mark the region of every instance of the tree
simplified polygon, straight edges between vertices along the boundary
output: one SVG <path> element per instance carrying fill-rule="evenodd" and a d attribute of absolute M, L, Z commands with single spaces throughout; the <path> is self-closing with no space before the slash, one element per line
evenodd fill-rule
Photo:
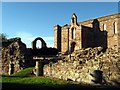
<path fill-rule="evenodd" d="M 0 41 L 6 41 L 7 39 L 6 34 L 4 33 L 0 33 Z"/>

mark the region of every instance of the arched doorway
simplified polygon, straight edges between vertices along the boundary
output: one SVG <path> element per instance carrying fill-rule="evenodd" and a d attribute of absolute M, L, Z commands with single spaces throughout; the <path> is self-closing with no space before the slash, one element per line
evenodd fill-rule
<path fill-rule="evenodd" d="M 76 43 L 74 42 L 71 43 L 70 52 L 74 52 Z"/>

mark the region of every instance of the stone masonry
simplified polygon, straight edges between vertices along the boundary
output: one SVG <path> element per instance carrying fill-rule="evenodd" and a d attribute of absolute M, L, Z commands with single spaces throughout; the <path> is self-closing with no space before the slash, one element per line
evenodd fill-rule
<path fill-rule="evenodd" d="M 108 85 L 114 86 L 119 85 L 120 81 L 120 56 L 119 54 L 120 52 L 117 51 L 116 47 L 112 48 L 108 48 L 106 51 L 101 47 L 97 47 L 95 48 L 90 48 L 82 49 L 75 51 L 71 54 L 67 55 L 64 57 L 63 57 L 55 63 L 50 63 L 45 65 L 44 68 L 44 76 L 48 77 L 57 78 L 70 81 L 74 81 L 85 84 L 92 84 L 90 85 L 100 84 L 110 86 Z M 100 73 L 96 75 L 96 77 L 98 81 L 95 82 L 94 71 L 97 71 L 102 72 L 102 76 Z"/>
<path fill-rule="evenodd" d="M 20 38 L 11 38 L 13 39 L 9 39 L 5 42 L 2 42 L 2 51 L 1 49 L 2 55 L 2 72 L 0 74 L 9 74 L 9 75 L 20 71 L 25 68 L 32 66 L 34 66 L 33 56 L 30 49 L 26 48 L 26 45 L 22 42 Z"/>
<path fill-rule="evenodd" d="M 120 13 L 116 14 L 114 14 L 97 18 L 96 19 L 92 19 L 85 21 L 81 22 L 77 22 L 77 17 L 74 13 L 72 16 L 71 20 L 71 24 L 67 24 L 63 26 L 59 26 L 59 25 L 54 26 L 54 47 L 58 49 L 60 51 L 58 52 L 66 53 L 71 52 L 75 50 L 82 49 L 80 48 L 96 47 L 100 46 L 106 48 L 110 48 L 116 46 L 118 46 L 119 48 L 120 42 L 120 29 L 119 27 Z"/>

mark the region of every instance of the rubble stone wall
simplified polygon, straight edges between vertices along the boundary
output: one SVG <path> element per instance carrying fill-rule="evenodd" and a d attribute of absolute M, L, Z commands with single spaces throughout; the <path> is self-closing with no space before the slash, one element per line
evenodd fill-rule
<path fill-rule="evenodd" d="M 51 63 L 44 65 L 44 76 L 49 77 L 61 79 L 65 80 L 69 80 L 76 81 L 81 83 L 94 84 L 93 80 L 95 80 L 95 79 L 92 75 L 92 73 L 93 75 L 95 70 L 99 70 L 99 71 L 103 72 L 102 75 L 102 84 L 110 84 L 114 85 L 115 83 L 115 81 L 120 81 L 120 58 L 119 53 L 120 53 L 117 49 L 116 51 L 116 47 L 112 48 L 108 48 L 106 51 L 101 47 L 97 47 L 93 48 L 89 48 L 83 49 L 78 50 L 67 56 L 60 58 L 64 58 L 62 60 L 58 60 L 58 62 L 56 63 Z"/>
<path fill-rule="evenodd" d="M 30 51 L 32 50 L 27 49 L 25 44 L 23 43 L 22 43 L 21 39 L 17 39 L 16 37 L 16 39 L 9 41 L 4 43 L 3 41 L 2 46 L 3 44 L 2 49 L 2 74 L 9 74 L 9 72 L 11 69 L 13 74 L 14 73 L 18 72 L 23 69 L 32 65 L 33 64 L 32 55 Z"/>

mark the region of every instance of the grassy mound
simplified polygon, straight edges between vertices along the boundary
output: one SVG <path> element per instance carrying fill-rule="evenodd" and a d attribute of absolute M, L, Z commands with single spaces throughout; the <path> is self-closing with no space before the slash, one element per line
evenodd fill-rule
<path fill-rule="evenodd" d="M 32 67 L 24 69 L 17 73 L 10 75 L 11 76 L 25 77 L 30 76 L 31 75 L 34 68 L 35 67 Z"/>

